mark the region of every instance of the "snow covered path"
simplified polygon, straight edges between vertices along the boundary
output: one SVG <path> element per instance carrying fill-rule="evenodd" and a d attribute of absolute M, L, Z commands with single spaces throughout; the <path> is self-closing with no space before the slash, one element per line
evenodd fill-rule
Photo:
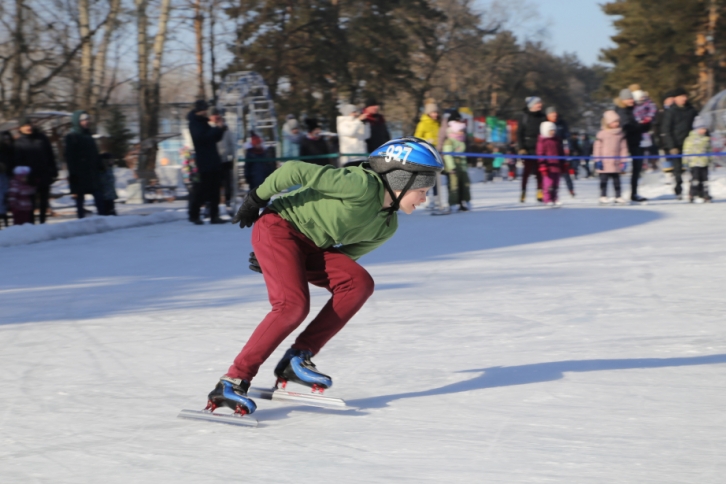
<path fill-rule="evenodd" d="M 301 483 L 358 482 L 617 483 L 721 483 L 726 472 L 726 283 L 726 202 L 703 205 L 678 204 L 667 196 L 641 207 L 597 207 L 594 181 L 578 183 L 579 198 L 558 211 L 516 203 L 518 182 L 475 185 L 476 211 L 443 217 L 401 215 L 401 230 L 390 243 L 361 261 L 376 279 L 377 289 L 369 303 L 314 361 L 337 382 L 329 394 L 345 398 L 356 410 L 341 412 L 259 401 L 257 430 L 176 419 L 180 408 L 203 408 L 207 395 L 269 307 L 262 278 L 246 269 L 250 233 L 230 226 L 199 226 L 178 222 L 0 249 L 0 483 L 168 483 L 259 482 Z M 262 369 L 256 385 L 267 385 L 285 344 Z M 326 302 L 325 292 L 313 290 L 313 313 Z"/>

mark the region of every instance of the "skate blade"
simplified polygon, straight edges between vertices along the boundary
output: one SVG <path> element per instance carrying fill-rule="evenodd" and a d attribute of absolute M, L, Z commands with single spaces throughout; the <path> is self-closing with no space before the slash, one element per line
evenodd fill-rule
<path fill-rule="evenodd" d="M 249 397 L 282 402 L 295 403 L 323 408 L 344 410 L 349 409 L 344 400 L 338 398 L 334 398 L 321 395 L 300 393 L 279 389 L 267 389 L 251 387 L 248 392 Z"/>
<path fill-rule="evenodd" d="M 243 416 L 232 414 L 218 414 L 205 410 L 198 411 L 194 410 L 183 409 L 176 417 L 186 419 L 201 420 L 219 423 L 223 423 L 232 425 L 248 427 L 257 427 L 258 422 L 255 418 L 248 416 Z"/>

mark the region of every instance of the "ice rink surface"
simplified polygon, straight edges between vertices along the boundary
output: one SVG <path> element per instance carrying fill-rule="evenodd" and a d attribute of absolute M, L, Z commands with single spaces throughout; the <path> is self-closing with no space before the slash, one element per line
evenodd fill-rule
<path fill-rule="evenodd" d="M 176 419 L 181 408 L 199 409 L 268 307 L 263 278 L 247 269 L 250 231 L 230 226 L 200 226 L 177 222 L 0 249 L 0 483 L 206 483 L 229 482 L 329 483 L 446 482 L 479 483 L 723 483 L 726 468 L 726 199 L 702 206 L 677 202 L 659 184 L 645 187 L 642 194 L 656 197 L 646 206 L 598 207 L 594 180 L 578 182 L 578 197 L 557 211 L 518 202 L 518 183 L 475 184 L 473 212 L 433 218 L 424 211 L 400 218 L 401 229 L 389 243 L 360 261 L 377 280 L 376 294 L 350 323 L 314 360 L 336 383 L 328 394 L 344 398 L 356 409 L 344 412 L 258 401 L 259 428 L 249 429 Z M 288 343 L 273 355 L 253 383 L 271 385 L 272 369 Z M 327 301 L 325 292 L 313 290 L 313 313 Z"/>

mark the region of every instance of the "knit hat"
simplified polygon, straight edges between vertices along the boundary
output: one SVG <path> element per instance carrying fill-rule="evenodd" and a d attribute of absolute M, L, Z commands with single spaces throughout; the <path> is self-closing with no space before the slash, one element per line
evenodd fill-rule
<path fill-rule="evenodd" d="M 209 107 L 209 106 L 206 100 L 201 99 L 194 102 L 194 112 L 196 113 L 202 111 L 206 111 Z"/>
<path fill-rule="evenodd" d="M 284 127 L 288 130 L 296 129 L 299 128 L 299 123 L 296 119 L 292 118 L 287 118 L 289 119 L 285 122 Z"/>
<path fill-rule="evenodd" d="M 305 120 L 305 124 L 307 128 L 308 132 L 311 132 L 317 128 L 319 128 L 319 124 L 317 119 L 315 118 L 306 118 Z"/>
<path fill-rule="evenodd" d="M 705 119 L 701 116 L 696 116 L 693 122 L 692 126 L 694 130 L 701 129 L 708 129 L 708 127 Z"/>
<path fill-rule="evenodd" d="M 13 171 L 14 175 L 26 175 L 30 174 L 31 170 L 30 167 L 26 166 L 16 166 Z"/>
<path fill-rule="evenodd" d="M 374 98 L 370 97 L 372 98 L 368 98 L 365 103 L 365 108 L 367 108 L 373 106 L 377 106 L 379 105 L 378 101 Z"/>
<path fill-rule="evenodd" d="M 646 97 L 646 93 L 642 90 L 637 90 L 632 92 L 633 98 L 635 102 L 639 103 Z"/>
<path fill-rule="evenodd" d="M 557 128 L 555 123 L 549 121 L 545 121 L 540 124 L 540 133 L 543 137 L 548 138 L 552 137 L 551 132 L 552 131 L 556 131 Z"/>
<path fill-rule="evenodd" d="M 340 105 L 339 112 L 344 116 L 349 116 L 353 113 L 359 111 L 359 110 L 355 105 L 347 103 L 345 103 Z"/>
<path fill-rule="evenodd" d="M 385 175 L 391 189 L 395 191 L 403 190 L 408 182 L 413 173 L 405 170 L 393 170 L 385 174 Z M 421 188 L 427 188 L 435 186 L 435 178 L 436 174 L 433 172 L 417 172 L 417 176 L 409 190 L 413 190 Z"/>
<path fill-rule="evenodd" d="M 437 105 L 433 100 L 429 100 L 424 106 L 424 113 L 428 115 L 434 112 L 438 112 L 440 110 L 439 109 Z"/>
<path fill-rule="evenodd" d="M 672 97 L 676 97 L 684 95 L 688 95 L 687 91 L 682 87 L 678 87 L 671 92 Z"/>
<path fill-rule="evenodd" d="M 31 125 L 32 127 L 33 122 L 31 118 L 30 117 L 26 117 L 22 119 L 19 125 L 20 127 L 28 125 Z"/>
<path fill-rule="evenodd" d="M 556 107 L 552 106 L 548 106 L 550 107 L 547 107 L 545 112 L 547 115 L 551 114 L 555 114 L 558 112 Z"/>
<path fill-rule="evenodd" d="M 610 124 L 615 121 L 620 121 L 620 116 L 613 110 L 609 110 L 604 113 L 604 114 L 603 118 L 606 125 L 606 126 Z"/>
<path fill-rule="evenodd" d="M 530 96 L 525 99 L 526 104 L 527 108 L 531 110 L 535 105 L 542 102 L 541 98 L 536 96 Z"/>
<path fill-rule="evenodd" d="M 619 94 L 619 99 L 622 100 L 629 100 L 634 99 L 632 92 L 629 89 L 625 88 L 627 89 L 622 89 Z"/>

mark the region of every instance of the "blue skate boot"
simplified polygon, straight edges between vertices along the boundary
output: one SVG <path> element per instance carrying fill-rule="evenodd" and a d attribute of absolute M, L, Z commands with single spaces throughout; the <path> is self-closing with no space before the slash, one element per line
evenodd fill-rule
<path fill-rule="evenodd" d="M 249 381 L 225 376 L 220 379 L 216 387 L 208 396 L 208 403 L 205 409 L 212 412 L 219 407 L 227 407 L 233 409 L 235 414 L 242 415 L 248 415 L 254 413 L 256 409 L 256 405 L 254 401 L 246 396 L 250 385 Z"/>
<path fill-rule="evenodd" d="M 298 350 L 291 348 L 285 354 L 274 370 L 277 377 L 277 384 L 284 389 L 288 381 L 292 381 L 312 388 L 313 393 L 318 392 L 322 394 L 324 390 L 332 386 L 332 378 L 324 374 L 317 370 L 315 364 L 311 362 L 312 352 L 308 350 Z"/>

